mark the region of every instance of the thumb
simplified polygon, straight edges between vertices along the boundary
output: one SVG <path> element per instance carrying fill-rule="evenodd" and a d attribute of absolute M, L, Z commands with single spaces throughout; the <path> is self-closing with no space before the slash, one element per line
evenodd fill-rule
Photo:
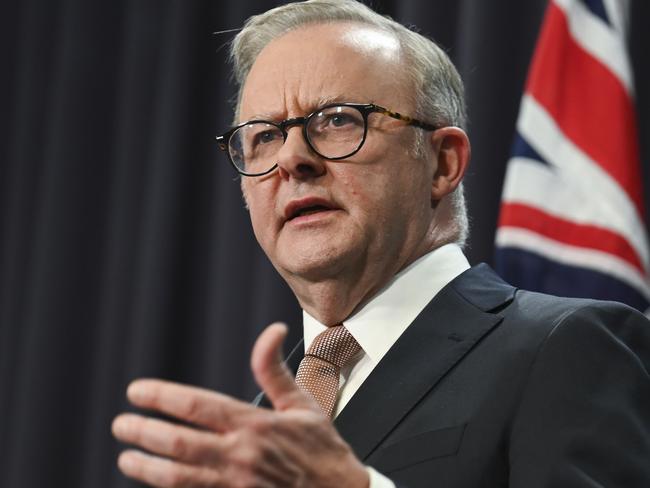
<path fill-rule="evenodd" d="M 296 386 L 293 376 L 285 364 L 282 357 L 282 345 L 289 330 L 285 324 L 277 322 L 268 326 L 260 335 L 254 345 L 251 358 L 251 366 L 256 382 L 268 397 L 276 410 L 285 410 L 289 408 L 299 408 L 320 410 L 314 399 Z"/>

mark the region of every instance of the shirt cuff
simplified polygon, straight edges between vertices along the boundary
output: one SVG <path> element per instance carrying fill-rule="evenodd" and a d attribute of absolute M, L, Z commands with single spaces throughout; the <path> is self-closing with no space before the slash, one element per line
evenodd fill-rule
<path fill-rule="evenodd" d="M 365 466 L 370 478 L 369 488 L 396 488 L 395 484 L 388 478 L 371 467 L 369 466 Z"/>

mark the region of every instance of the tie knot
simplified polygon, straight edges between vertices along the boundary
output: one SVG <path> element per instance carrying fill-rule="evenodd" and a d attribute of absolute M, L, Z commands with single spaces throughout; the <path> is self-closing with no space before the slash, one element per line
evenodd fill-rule
<path fill-rule="evenodd" d="M 359 352 L 360 346 L 354 338 L 343 325 L 328 327 L 328 328 L 316 337 L 307 351 L 305 355 L 317 357 L 334 365 L 339 369 L 345 365 L 353 356 Z"/>

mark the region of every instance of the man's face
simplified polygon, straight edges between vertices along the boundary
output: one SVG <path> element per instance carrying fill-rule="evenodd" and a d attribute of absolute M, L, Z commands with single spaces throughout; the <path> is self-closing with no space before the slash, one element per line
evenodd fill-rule
<path fill-rule="evenodd" d="M 370 114 L 367 139 L 359 152 L 345 160 L 328 161 L 314 154 L 305 143 L 300 125 L 289 128 L 288 137 L 277 158 L 278 169 L 266 176 L 243 179 L 242 186 L 250 211 L 253 228 L 258 241 L 280 274 L 293 286 L 297 280 L 326 281 L 346 275 L 382 281 L 382 273 L 389 277 L 425 252 L 433 215 L 431 203 L 431 184 L 435 168 L 435 160 L 414 157 L 414 145 L 418 129 L 407 126 L 402 122 L 380 114 Z M 414 112 L 412 94 L 402 72 L 399 46 L 393 37 L 359 25 L 340 24 L 315 25 L 290 32 L 270 43 L 258 56 L 245 83 L 240 108 L 240 121 L 255 119 L 279 120 L 307 115 L 328 101 L 374 103 L 412 116 Z"/>

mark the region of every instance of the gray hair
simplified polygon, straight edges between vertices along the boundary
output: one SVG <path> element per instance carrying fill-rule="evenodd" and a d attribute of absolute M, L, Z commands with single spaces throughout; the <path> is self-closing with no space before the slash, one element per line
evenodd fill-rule
<path fill-rule="evenodd" d="M 400 44 L 408 68 L 405 73 L 413 88 L 417 117 L 439 126 L 454 126 L 466 128 L 466 112 L 463 83 L 455 67 L 445 52 L 431 40 L 393 20 L 376 12 L 356 0 L 308 0 L 301 2 L 289 3 L 249 18 L 243 28 L 233 40 L 230 53 L 235 78 L 239 87 L 235 109 L 236 118 L 238 118 L 243 86 L 255 60 L 267 44 L 286 33 L 309 24 L 319 24 L 339 22 L 353 22 L 371 26 L 394 36 Z M 462 183 L 448 198 L 450 219 L 441 238 L 441 242 L 455 242 L 463 246 L 470 232 L 463 187 Z M 416 142 L 416 152 L 421 155 L 426 135 L 421 133 Z"/>

